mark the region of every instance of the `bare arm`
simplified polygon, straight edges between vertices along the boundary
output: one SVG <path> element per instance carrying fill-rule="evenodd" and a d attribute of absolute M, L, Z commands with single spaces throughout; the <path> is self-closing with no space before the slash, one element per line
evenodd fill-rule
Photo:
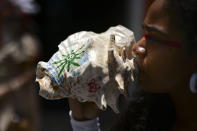
<path fill-rule="evenodd" d="M 80 121 L 84 121 L 94 119 L 97 117 L 98 117 L 99 113 L 100 113 L 100 109 L 97 107 L 95 103 L 91 102 L 83 102 L 83 103 L 78 101 L 78 100 L 71 98 L 69 98 L 69 105 L 72 112 L 72 116 L 75 120 Z"/>

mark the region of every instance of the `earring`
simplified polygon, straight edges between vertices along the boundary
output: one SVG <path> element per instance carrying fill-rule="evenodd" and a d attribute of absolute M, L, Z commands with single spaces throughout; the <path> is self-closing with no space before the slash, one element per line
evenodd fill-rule
<path fill-rule="evenodd" d="M 193 73 L 191 77 L 190 78 L 190 91 L 193 93 L 197 93 L 197 73 Z"/>

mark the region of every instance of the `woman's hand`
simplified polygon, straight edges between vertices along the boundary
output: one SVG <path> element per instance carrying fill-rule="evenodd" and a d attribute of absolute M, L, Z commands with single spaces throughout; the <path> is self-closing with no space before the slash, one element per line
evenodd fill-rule
<path fill-rule="evenodd" d="M 77 99 L 69 98 L 69 104 L 70 108 L 72 111 L 72 116 L 75 120 L 80 121 L 82 121 L 94 119 L 98 116 L 101 110 L 99 109 L 95 103 L 91 102 L 79 102 Z"/>

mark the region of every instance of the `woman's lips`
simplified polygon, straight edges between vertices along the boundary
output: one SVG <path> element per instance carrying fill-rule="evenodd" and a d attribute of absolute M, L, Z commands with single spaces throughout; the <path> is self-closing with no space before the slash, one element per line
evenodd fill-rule
<path fill-rule="evenodd" d="M 137 58 L 138 57 L 134 58 L 133 62 L 134 66 L 133 76 L 135 80 L 138 78 L 139 71 L 139 67 L 137 63 Z"/>
<path fill-rule="evenodd" d="M 135 59 L 134 57 L 134 64 L 135 70 L 133 71 L 134 75 L 134 78 L 138 78 L 141 79 L 139 78 L 142 74 L 146 73 L 142 70 L 141 64 L 138 62 L 140 62 L 137 56 L 136 57 Z"/>

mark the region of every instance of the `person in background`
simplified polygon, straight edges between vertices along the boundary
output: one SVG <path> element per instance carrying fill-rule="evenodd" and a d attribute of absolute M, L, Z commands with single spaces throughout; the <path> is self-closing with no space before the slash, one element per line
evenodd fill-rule
<path fill-rule="evenodd" d="M 39 42 L 36 36 L 31 32 L 33 20 L 30 14 L 36 13 L 38 9 L 34 2 L 31 0 L 1 0 L 0 3 L 0 131 L 38 131 L 39 125 L 38 116 L 38 104 L 37 99 L 35 94 L 34 83 L 35 62 L 38 61 L 39 56 L 40 52 L 40 47 Z"/>
<path fill-rule="evenodd" d="M 130 93 L 134 95 L 131 100 L 127 110 L 123 112 L 118 122 L 113 126 L 111 130 L 116 131 L 197 131 L 197 32 L 196 34 L 197 26 L 197 21 L 196 17 L 197 13 L 197 0 L 154 0 L 147 13 L 143 25 L 144 35 L 133 47 L 133 51 L 137 56 L 137 64 L 139 69 L 138 78 L 138 85 L 137 89 L 133 89 Z M 71 112 L 70 114 L 71 118 L 71 124 L 74 131 L 94 131 L 99 130 L 99 122 L 97 118 L 100 112 L 92 102 L 82 103 L 70 98 L 69 101 Z"/>

